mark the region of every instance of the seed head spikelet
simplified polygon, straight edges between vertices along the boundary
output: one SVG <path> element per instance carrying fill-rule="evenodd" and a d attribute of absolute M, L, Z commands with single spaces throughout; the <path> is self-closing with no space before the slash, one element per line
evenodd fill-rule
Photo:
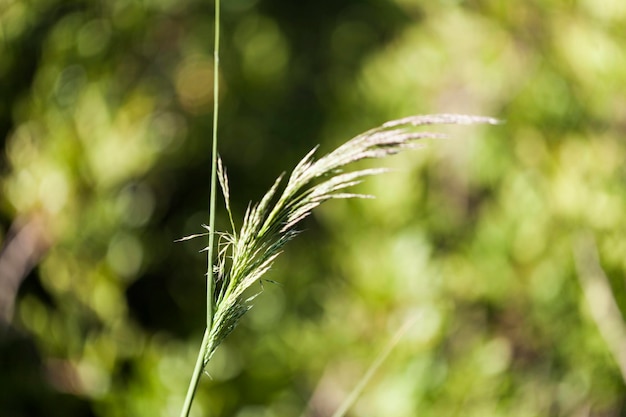
<path fill-rule="evenodd" d="M 219 237 L 213 275 L 217 289 L 214 296 L 215 312 L 205 351 L 204 364 L 208 362 L 217 347 L 235 327 L 240 319 L 252 307 L 251 302 L 259 293 L 245 299 L 244 293 L 270 270 L 275 260 L 282 252 L 284 245 L 298 234 L 297 224 L 309 215 L 314 208 L 331 199 L 372 198 L 368 195 L 346 192 L 351 187 L 360 183 L 367 177 L 388 172 L 387 168 L 370 168 L 344 172 L 347 165 L 366 159 L 379 159 L 405 150 L 420 147 L 416 142 L 422 139 L 443 138 L 443 134 L 415 131 L 415 127 L 434 124 L 467 124 L 478 123 L 497 124 L 497 120 L 485 117 L 444 114 L 425 116 L 413 116 L 388 122 L 357 136 L 321 158 L 315 159 L 316 147 L 306 154 L 295 167 L 284 183 L 285 174 L 281 174 L 260 201 L 246 209 L 241 226 L 237 232 L 230 204 L 230 192 L 227 173 L 220 158 L 217 162 L 217 173 L 232 231 L 215 234 Z"/>

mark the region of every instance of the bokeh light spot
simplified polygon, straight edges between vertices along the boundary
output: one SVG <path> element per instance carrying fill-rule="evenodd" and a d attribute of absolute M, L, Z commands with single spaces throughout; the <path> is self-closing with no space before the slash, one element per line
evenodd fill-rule
<path fill-rule="evenodd" d="M 149 221 L 155 206 L 155 198 L 151 188 L 142 183 L 132 183 L 123 188 L 120 192 L 116 204 L 117 210 L 121 218 L 130 226 L 137 227 L 144 225 Z"/>
<path fill-rule="evenodd" d="M 287 41 L 277 25 L 273 20 L 256 15 L 241 20 L 235 32 L 235 42 L 242 55 L 243 70 L 248 80 L 263 83 L 278 81 L 284 74 L 289 58 L 289 49 Z"/>
<path fill-rule="evenodd" d="M 137 273 L 141 265 L 143 258 L 143 249 L 140 242 L 134 235 L 123 233 L 119 233 L 114 237 L 109 245 L 107 256 L 108 265 L 119 275 L 124 278 L 131 278 Z"/>
<path fill-rule="evenodd" d="M 181 105 L 188 111 L 195 114 L 207 112 L 212 99 L 213 89 L 213 61 L 205 57 L 197 55 L 193 55 L 184 60 L 180 65 L 176 72 L 175 79 L 176 89 Z"/>
<path fill-rule="evenodd" d="M 104 50 L 108 44 L 111 34 L 111 30 L 107 21 L 99 19 L 87 23 L 79 30 L 77 37 L 77 42 L 78 52 L 85 57 L 96 55 Z"/>
<path fill-rule="evenodd" d="M 49 170 L 49 171 L 42 180 L 39 186 L 39 195 L 42 202 L 48 212 L 55 214 L 61 211 L 66 204 L 69 193 L 69 185 L 68 180 L 62 172 L 58 170 Z"/>

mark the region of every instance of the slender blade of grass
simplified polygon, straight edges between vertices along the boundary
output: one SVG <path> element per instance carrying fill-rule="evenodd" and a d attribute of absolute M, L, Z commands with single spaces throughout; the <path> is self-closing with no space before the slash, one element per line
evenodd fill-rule
<path fill-rule="evenodd" d="M 210 355 L 211 345 L 211 330 L 213 326 L 214 311 L 213 296 L 215 289 L 215 284 L 213 262 L 213 255 L 215 243 L 215 209 L 217 173 L 218 169 L 217 164 L 218 123 L 219 115 L 219 57 L 220 35 L 220 0 L 215 0 L 214 39 L 214 89 L 213 93 L 214 105 L 212 137 L 211 172 L 211 177 L 209 203 L 209 215 L 208 238 L 206 286 L 206 326 L 203 338 L 181 413 L 181 417 L 188 417 L 191 409 L 200 378 Z"/>
<path fill-rule="evenodd" d="M 213 93 L 214 109 L 213 113 L 211 177 L 209 205 L 209 242 L 207 254 L 207 305 L 206 309 L 207 313 L 206 324 L 207 329 L 211 329 L 213 321 L 214 310 L 213 301 L 214 288 L 215 284 L 213 274 L 213 261 L 215 237 L 215 221 L 217 162 L 218 124 L 219 112 L 219 62 L 220 28 L 220 0 L 215 0 L 214 62 L 214 89 Z"/>
<path fill-rule="evenodd" d="M 363 391 L 367 384 L 393 350 L 399 343 L 410 328 L 416 323 L 417 318 L 412 318 L 403 324 L 386 346 L 374 360 L 363 376 L 358 382 L 352 390 L 332 416 L 333 417 L 343 417 L 346 413 L 354 404 Z"/>

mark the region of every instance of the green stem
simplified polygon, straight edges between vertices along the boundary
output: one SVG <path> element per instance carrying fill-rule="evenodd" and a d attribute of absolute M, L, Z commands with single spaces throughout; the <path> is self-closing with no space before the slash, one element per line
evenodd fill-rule
<path fill-rule="evenodd" d="M 213 301 L 214 286 L 213 269 L 213 257 L 215 232 L 215 211 L 216 189 L 217 163 L 217 142 L 219 99 L 219 45 L 220 41 L 219 37 L 220 33 L 220 0 L 215 0 L 214 64 L 214 108 L 213 119 L 212 152 L 211 179 L 210 191 L 209 212 L 209 240 L 207 260 L 207 292 L 206 296 L 207 300 L 207 312 L 206 324 L 209 331 L 212 327 L 214 310 Z"/>
<path fill-rule="evenodd" d="M 183 417 L 188 417 L 190 412 L 200 378 L 204 369 L 204 358 L 209 345 L 209 330 L 205 329 L 201 347 L 199 351 L 195 366 L 188 389 L 183 407 L 180 416 Z"/>
<path fill-rule="evenodd" d="M 207 260 L 206 311 L 206 326 L 203 338 L 181 413 L 181 417 L 188 417 L 190 412 L 191 408 L 200 379 L 206 365 L 205 359 L 209 346 L 210 333 L 213 325 L 214 305 L 213 299 L 214 287 L 213 262 L 215 239 L 215 205 L 216 195 L 218 124 L 219 96 L 219 48 L 220 40 L 219 36 L 220 32 L 220 0 L 215 0 L 215 21 L 214 44 L 214 106 L 212 140 L 211 178 L 209 204 L 209 239 Z"/>

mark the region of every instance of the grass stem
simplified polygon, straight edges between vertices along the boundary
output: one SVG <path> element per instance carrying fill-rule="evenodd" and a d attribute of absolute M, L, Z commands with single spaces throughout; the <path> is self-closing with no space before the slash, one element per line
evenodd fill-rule
<path fill-rule="evenodd" d="M 417 319 L 413 318 L 404 323 L 400 329 L 396 333 L 381 353 L 377 356 L 364 375 L 346 398 L 332 416 L 333 417 L 343 417 L 354 404 L 368 383 L 385 360 L 407 332 Z"/>
<path fill-rule="evenodd" d="M 209 203 L 209 220 L 206 281 L 206 326 L 202 342 L 181 413 L 181 417 L 187 417 L 190 412 L 200 378 L 206 365 L 207 352 L 210 346 L 209 340 L 213 324 L 214 310 L 213 296 L 215 283 L 214 278 L 213 263 L 215 240 L 215 220 L 217 165 L 218 122 L 219 112 L 219 56 L 220 34 L 220 0 L 215 0 L 214 45 L 214 90 L 213 94 L 214 102 L 211 161 L 211 177 Z"/>
<path fill-rule="evenodd" d="M 217 145 L 218 139 L 217 135 L 218 129 L 219 103 L 219 55 L 220 33 L 220 0 L 215 0 L 215 21 L 214 44 L 214 111 L 213 116 L 212 149 L 211 176 L 209 206 L 209 239 L 207 255 L 207 292 L 206 296 L 207 302 L 207 317 L 206 321 L 207 331 L 211 329 L 213 322 L 214 309 L 213 302 L 214 285 L 213 268 L 213 262 L 215 233 L 215 212 L 217 165 Z"/>
<path fill-rule="evenodd" d="M 198 355 L 192 376 L 188 389 L 183 407 L 180 416 L 183 417 L 188 417 L 190 412 L 200 378 L 203 372 L 205 364 L 204 360 L 209 344 L 209 330 L 205 329 L 201 347 L 199 351 Z"/>

